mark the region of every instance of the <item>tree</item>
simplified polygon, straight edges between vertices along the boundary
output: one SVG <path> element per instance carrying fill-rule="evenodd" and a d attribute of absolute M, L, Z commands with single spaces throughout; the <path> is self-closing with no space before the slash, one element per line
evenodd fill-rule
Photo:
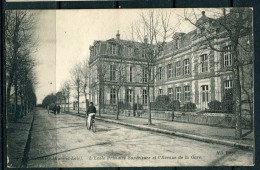
<path fill-rule="evenodd" d="M 44 108 L 46 108 L 52 104 L 55 104 L 56 102 L 56 95 L 52 94 L 47 95 L 44 99 L 43 98 L 42 104 Z"/>
<path fill-rule="evenodd" d="M 235 127 L 235 138 L 242 138 L 242 130 L 241 119 L 242 111 L 241 109 L 242 101 L 243 77 L 241 80 L 241 73 L 246 65 L 252 64 L 253 51 L 252 40 L 252 10 L 249 8 L 232 8 L 228 14 L 225 8 L 220 11 L 213 11 L 214 17 L 219 19 L 213 19 L 205 16 L 205 12 L 202 12 L 202 17 L 198 20 L 198 15 L 193 8 L 191 13 L 185 11 L 185 19 L 193 25 L 200 31 L 199 36 L 203 37 L 209 48 L 215 51 L 222 53 L 229 52 L 232 57 L 232 64 L 228 70 L 232 72 L 234 85 L 233 92 L 233 99 L 234 103 L 233 108 L 233 112 L 235 115 L 236 126 Z M 219 46 L 216 46 L 216 41 L 227 38 L 231 45 L 230 48 L 219 48 Z M 208 26 L 208 20 L 212 25 L 214 27 Z M 241 50 L 243 54 L 244 53 L 248 53 L 245 55 L 241 55 Z M 243 37 L 246 37 L 247 40 L 245 41 Z M 189 17 L 194 15 L 194 18 Z"/>
<path fill-rule="evenodd" d="M 65 100 L 65 104 L 67 100 L 68 102 L 68 107 L 67 105 L 68 109 L 68 113 L 69 111 L 70 98 L 71 94 L 71 86 L 70 81 L 66 80 L 68 81 L 65 81 L 61 87 L 62 96 L 63 96 Z"/>
<path fill-rule="evenodd" d="M 56 94 L 57 102 L 59 105 L 61 104 L 64 98 L 63 93 L 62 95 L 62 91 L 58 91 Z"/>
<path fill-rule="evenodd" d="M 79 63 L 75 65 L 71 71 L 72 81 L 71 79 L 72 85 L 75 88 L 76 92 L 76 96 L 75 94 L 77 101 L 78 115 L 79 113 L 79 99 L 81 94 L 83 81 L 83 77 L 81 69 L 81 65 Z"/>
<path fill-rule="evenodd" d="M 89 105 L 88 106 L 88 101 L 87 96 L 88 92 L 87 91 L 89 87 L 88 86 L 89 82 L 88 84 L 89 80 L 89 75 L 90 75 L 88 67 L 88 60 L 84 60 L 81 66 L 80 67 L 80 71 L 82 75 L 81 74 L 82 80 L 82 92 L 85 98 L 86 112 L 87 115 L 87 109 Z"/>
<path fill-rule="evenodd" d="M 31 11 L 23 10 L 6 11 L 5 26 L 5 37 L 6 43 L 5 47 L 6 63 L 6 69 L 7 97 L 7 106 L 11 105 L 10 104 L 10 98 L 12 91 L 14 91 L 15 101 L 15 105 L 14 110 L 16 114 L 18 113 L 17 108 L 18 94 L 21 98 L 22 112 L 26 113 L 26 108 L 25 106 L 31 99 L 27 96 L 33 95 L 29 97 L 35 98 L 34 87 L 36 84 L 36 80 L 34 76 L 34 69 L 35 63 L 32 55 L 37 49 L 37 39 L 35 35 L 35 25 L 37 17 L 36 13 Z M 28 88 L 25 86 L 31 86 L 31 88 Z M 24 94 L 26 90 L 28 94 Z M 30 92 L 27 91 L 30 89 Z"/>
<path fill-rule="evenodd" d="M 141 42 L 145 45 L 142 46 L 143 54 L 143 62 L 140 62 L 143 70 L 141 74 L 144 83 L 146 83 L 147 96 L 147 100 L 148 124 L 152 124 L 151 115 L 151 100 L 150 91 L 154 84 L 156 78 L 165 68 L 165 66 L 160 69 L 155 70 L 154 68 L 156 60 L 159 56 L 161 56 L 167 40 L 172 37 L 174 31 L 174 25 L 171 24 L 171 13 L 166 11 L 156 10 L 149 10 L 140 14 L 140 22 L 136 24 L 136 25 L 133 29 L 132 37 L 136 37 L 137 41 Z"/>

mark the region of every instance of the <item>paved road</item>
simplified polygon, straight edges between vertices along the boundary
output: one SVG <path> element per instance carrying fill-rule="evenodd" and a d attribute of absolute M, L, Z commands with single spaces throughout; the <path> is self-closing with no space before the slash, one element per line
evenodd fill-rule
<path fill-rule="evenodd" d="M 85 122 L 84 118 L 61 113 L 60 115 L 48 114 L 46 110 L 41 109 L 36 112 L 32 132 L 29 155 L 27 167 L 99 167 L 103 166 L 107 167 L 112 166 L 114 167 L 121 166 L 203 166 L 226 165 L 253 165 L 253 152 L 240 150 L 234 148 L 221 145 L 206 143 L 178 137 L 166 135 L 148 131 L 144 131 L 120 125 L 97 121 L 97 132 L 88 131 L 85 126 Z"/>

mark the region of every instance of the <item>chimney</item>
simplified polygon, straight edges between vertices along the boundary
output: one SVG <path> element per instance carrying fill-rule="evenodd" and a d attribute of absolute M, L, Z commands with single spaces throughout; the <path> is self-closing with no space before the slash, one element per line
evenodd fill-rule
<path fill-rule="evenodd" d="M 205 17 L 205 11 L 202 11 L 202 16 Z"/>
<path fill-rule="evenodd" d="M 227 15 L 226 14 L 226 9 L 224 8 L 222 9 L 223 13 L 223 16 Z"/>
<path fill-rule="evenodd" d="M 117 40 L 120 40 L 120 34 L 118 29 L 117 32 L 116 36 Z"/>
<path fill-rule="evenodd" d="M 147 44 L 148 42 L 148 38 L 146 34 L 144 37 L 144 43 Z"/>

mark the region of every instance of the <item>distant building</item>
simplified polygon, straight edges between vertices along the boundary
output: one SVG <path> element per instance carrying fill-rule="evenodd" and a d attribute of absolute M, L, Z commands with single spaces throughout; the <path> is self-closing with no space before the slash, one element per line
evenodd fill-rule
<path fill-rule="evenodd" d="M 198 28 L 188 33 L 175 33 L 172 41 L 167 43 L 164 47 L 163 52 L 156 60 L 154 64 L 153 74 L 157 73 L 157 77 L 151 86 L 151 101 L 155 100 L 158 95 L 167 95 L 173 100 L 179 100 L 182 105 L 187 102 L 191 102 L 196 104 L 197 108 L 202 109 L 208 108 L 208 102 L 215 100 L 222 101 L 224 96 L 234 86 L 232 69 L 233 59 L 230 51 L 231 47 L 231 43 L 223 29 L 216 21 L 224 18 L 215 20 L 207 17 L 204 11 L 202 17 L 195 23 Z M 125 65 L 125 79 L 123 85 L 120 89 L 119 100 L 125 103 L 140 103 L 147 106 L 147 93 L 146 89 L 147 73 L 143 70 L 145 63 L 143 59 L 146 54 L 144 50 L 145 43 L 133 42 L 120 39 L 120 35 L 118 32 L 116 37 L 105 41 L 96 41 L 90 48 L 90 59 L 89 63 L 91 75 L 90 82 L 90 99 L 98 105 L 103 102 L 107 106 L 112 106 L 116 104 L 116 93 L 115 88 L 118 83 L 118 78 L 117 68 L 122 61 Z M 246 103 L 253 99 L 253 63 L 252 65 L 253 52 L 246 52 L 240 47 L 239 54 L 239 58 L 245 63 L 241 70 L 242 100 Z M 252 42 L 252 32 L 248 31 L 240 38 L 240 42 L 245 47 Z M 213 35 L 218 35 L 219 38 L 209 39 L 205 38 L 203 28 L 211 31 Z M 236 14 L 232 9 L 228 16 Z M 213 50 L 209 45 L 209 41 L 211 46 L 219 50 Z M 102 101 L 99 98 L 105 99 Z"/>

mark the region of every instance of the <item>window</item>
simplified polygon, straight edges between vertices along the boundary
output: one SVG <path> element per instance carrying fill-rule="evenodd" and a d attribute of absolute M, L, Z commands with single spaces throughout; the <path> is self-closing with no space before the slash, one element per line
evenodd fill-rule
<path fill-rule="evenodd" d="M 184 73 L 184 75 L 189 75 L 190 73 L 190 68 L 189 70 L 190 64 L 189 59 L 185 59 L 183 62 L 184 71 L 183 69 Z"/>
<path fill-rule="evenodd" d="M 180 61 L 177 61 L 176 64 L 176 72 L 175 70 L 176 74 L 176 78 L 177 77 L 181 75 L 181 65 Z"/>
<path fill-rule="evenodd" d="M 159 89 L 159 95 L 163 95 L 163 89 Z"/>
<path fill-rule="evenodd" d="M 130 66 L 129 73 L 129 81 L 132 82 L 133 80 L 132 81 L 133 76 L 132 78 L 133 71 L 133 68 L 134 67 Z"/>
<path fill-rule="evenodd" d="M 142 76 L 142 82 L 147 82 L 148 78 L 147 70 L 145 69 L 143 69 Z"/>
<path fill-rule="evenodd" d="M 176 87 L 176 100 L 182 101 L 181 100 L 181 87 Z"/>
<path fill-rule="evenodd" d="M 111 54 L 115 55 L 116 53 L 116 45 L 111 44 L 110 47 L 110 54 Z"/>
<path fill-rule="evenodd" d="M 184 86 L 184 100 L 187 101 L 185 102 L 190 101 L 190 86 Z"/>
<path fill-rule="evenodd" d="M 129 47 L 127 47 L 127 54 L 128 56 L 132 56 L 133 54 L 133 48 Z"/>
<path fill-rule="evenodd" d="M 159 80 L 162 80 L 162 67 L 159 67 L 158 72 L 159 70 Z"/>
<path fill-rule="evenodd" d="M 147 104 L 147 92 L 144 88 L 142 96 L 143 102 L 143 104 Z"/>
<path fill-rule="evenodd" d="M 145 58 L 147 57 L 147 53 L 146 50 L 142 50 L 142 57 Z"/>
<path fill-rule="evenodd" d="M 204 72 L 208 72 L 208 58 L 207 54 L 204 54 L 200 56 L 201 64 L 201 72 L 203 73 Z"/>
<path fill-rule="evenodd" d="M 173 88 L 168 88 L 168 95 L 170 99 L 173 99 Z"/>
<path fill-rule="evenodd" d="M 168 72 L 168 78 L 172 78 L 173 76 L 173 68 L 172 64 L 168 64 L 167 68 Z"/>
<path fill-rule="evenodd" d="M 226 92 L 231 89 L 233 88 L 233 81 L 231 80 L 227 80 L 225 81 L 224 82 L 224 86 L 225 92 Z"/>
<path fill-rule="evenodd" d="M 231 45 L 227 46 L 224 48 L 224 67 L 232 66 L 232 60 L 231 49 Z"/>
<path fill-rule="evenodd" d="M 178 37 L 175 41 L 176 50 L 177 49 L 179 49 L 179 39 Z"/>
<path fill-rule="evenodd" d="M 202 102 L 208 102 L 208 85 L 203 85 L 201 86 L 202 94 Z"/>
<path fill-rule="evenodd" d="M 110 65 L 110 81 L 115 81 L 116 79 L 116 65 Z"/>
<path fill-rule="evenodd" d="M 225 89 L 229 89 L 233 88 L 233 81 L 231 80 L 226 80 L 224 83 L 224 85 Z"/>
<path fill-rule="evenodd" d="M 127 89 L 126 98 L 128 103 L 131 103 L 132 101 L 132 89 Z"/>
<path fill-rule="evenodd" d="M 94 47 L 94 51 L 93 49 L 94 53 L 94 56 L 98 55 L 98 47 Z"/>
<path fill-rule="evenodd" d="M 116 104 L 116 90 L 114 89 L 110 89 L 110 104 Z"/>

